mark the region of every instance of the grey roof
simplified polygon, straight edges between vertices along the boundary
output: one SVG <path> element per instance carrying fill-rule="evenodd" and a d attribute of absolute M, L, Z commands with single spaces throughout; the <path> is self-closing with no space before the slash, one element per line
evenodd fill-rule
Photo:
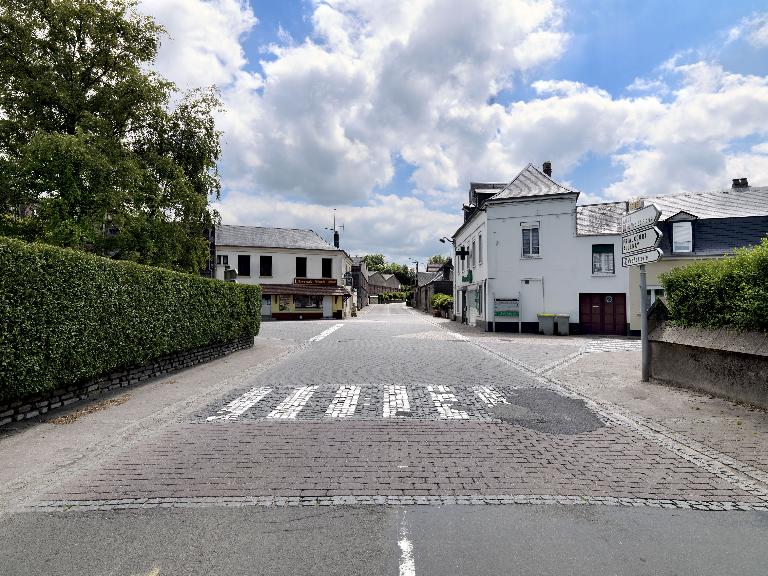
<path fill-rule="evenodd" d="M 222 225 L 216 228 L 215 241 L 217 246 L 231 246 L 277 248 L 323 250 L 333 251 L 340 250 L 327 242 L 312 230 L 228 225 Z"/>
<path fill-rule="evenodd" d="M 434 277 L 436 273 L 431 271 L 427 272 L 419 271 L 417 278 L 417 285 L 422 286 L 426 284 Z"/>
<path fill-rule="evenodd" d="M 627 213 L 627 202 L 615 202 L 613 203 L 607 203 L 588 205 L 578 205 L 576 208 L 576 229 L 577 235 L 589 235 L 620 234 L 620 225 L 622 216 Z"/>
<path fill-rule="evenodd" d="M 564 186 L 556 182 L 532 165 L 528 164 L 502 191 L 492 197 L 491 200 L 514 198 L 535 197 L 570 194 L 579 194 L 579 192 Z"/>
<path fill-rule="evenodd" d="M 768 187 L 748 187 L 746 188 L 730 188 L 718 191 L 695 193 L 685 193 L 660 196 L 645 199 L 646 204 L 651 203 L 657 206 L 662 213 L 660 219 L 665 220 L 682 211 L 689 213 L 701 219 L 737 218 L 768 215 Z"/>

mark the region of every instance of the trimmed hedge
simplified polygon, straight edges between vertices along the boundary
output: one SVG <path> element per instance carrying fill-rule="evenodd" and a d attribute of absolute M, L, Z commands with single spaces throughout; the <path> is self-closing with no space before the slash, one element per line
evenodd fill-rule
<path fill-rule="evenodd" d="M 665 290 L 671 320 L 678 325 L 714 328 L 727 327 L 742 331 L 757 331 L 768 332 L 768 237 L 757 247 L 736 249 L 733 256 L 721 259 L 702 261 L 683 268 L 676 268 L 662 275 L 661 282 Z"/>
<path fill-rule="evenodd" d="M 8 401 L 78 383 L 131 365 L 142 364 L 167 354 L 259 334 L 261 293 L 260 287 L 234 284 L 123 261 L 116 261 L 72 250 L 0 237 L 0 401 Z"/>

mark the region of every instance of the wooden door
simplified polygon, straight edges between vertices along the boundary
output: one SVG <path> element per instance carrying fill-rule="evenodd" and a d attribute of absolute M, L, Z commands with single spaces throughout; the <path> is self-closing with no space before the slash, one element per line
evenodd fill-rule
<path fill-rule="evenodd" d="M 580 294 L 579 303 L 579 321 L 583 332 L 595 334 L 611 334 L 622 335 L 626 334 L 626 295 L 622 293 L 616 294 Z"/>

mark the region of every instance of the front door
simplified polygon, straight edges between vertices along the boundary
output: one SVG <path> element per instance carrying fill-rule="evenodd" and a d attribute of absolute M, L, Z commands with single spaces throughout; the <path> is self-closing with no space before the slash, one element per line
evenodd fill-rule
<path fill-rule="evenodd" d="M 266 296 L 262 298 L 262 303 L 261 314 L 263 318 L 270 317 L 272 312 L 271 303 L 271 296 Z"/>
<path fill-rule="evenodd" d="M 466 290 L 463 290 L 460 292 L 461 296 L 461 322 L 466 324 L 467 320 L 467 305 Z"/>
<path fill-rule="evenodd" d="M 582 294 L 579 299 L 579 320 L 582 331 L 586 333 L 597 334 L 605 334 L 626 335 L 626 295 L 622 293 L 610 294 Z"/>
<path fill-rule="evenodd" d="M 333 296 L 323 296 L 323 318 L 332 318 L 332 302 Z"/>

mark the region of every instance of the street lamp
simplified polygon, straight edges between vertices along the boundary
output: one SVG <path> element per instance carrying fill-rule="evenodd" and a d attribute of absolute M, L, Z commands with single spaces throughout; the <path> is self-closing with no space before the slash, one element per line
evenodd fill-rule
<path fill-rule="evenodd" d="M 448 242 L 452 244 L 453 242 L 453 240 L 449 238 L 444 236 L 438 240 L 442 243 L 444 243 Z"/>

